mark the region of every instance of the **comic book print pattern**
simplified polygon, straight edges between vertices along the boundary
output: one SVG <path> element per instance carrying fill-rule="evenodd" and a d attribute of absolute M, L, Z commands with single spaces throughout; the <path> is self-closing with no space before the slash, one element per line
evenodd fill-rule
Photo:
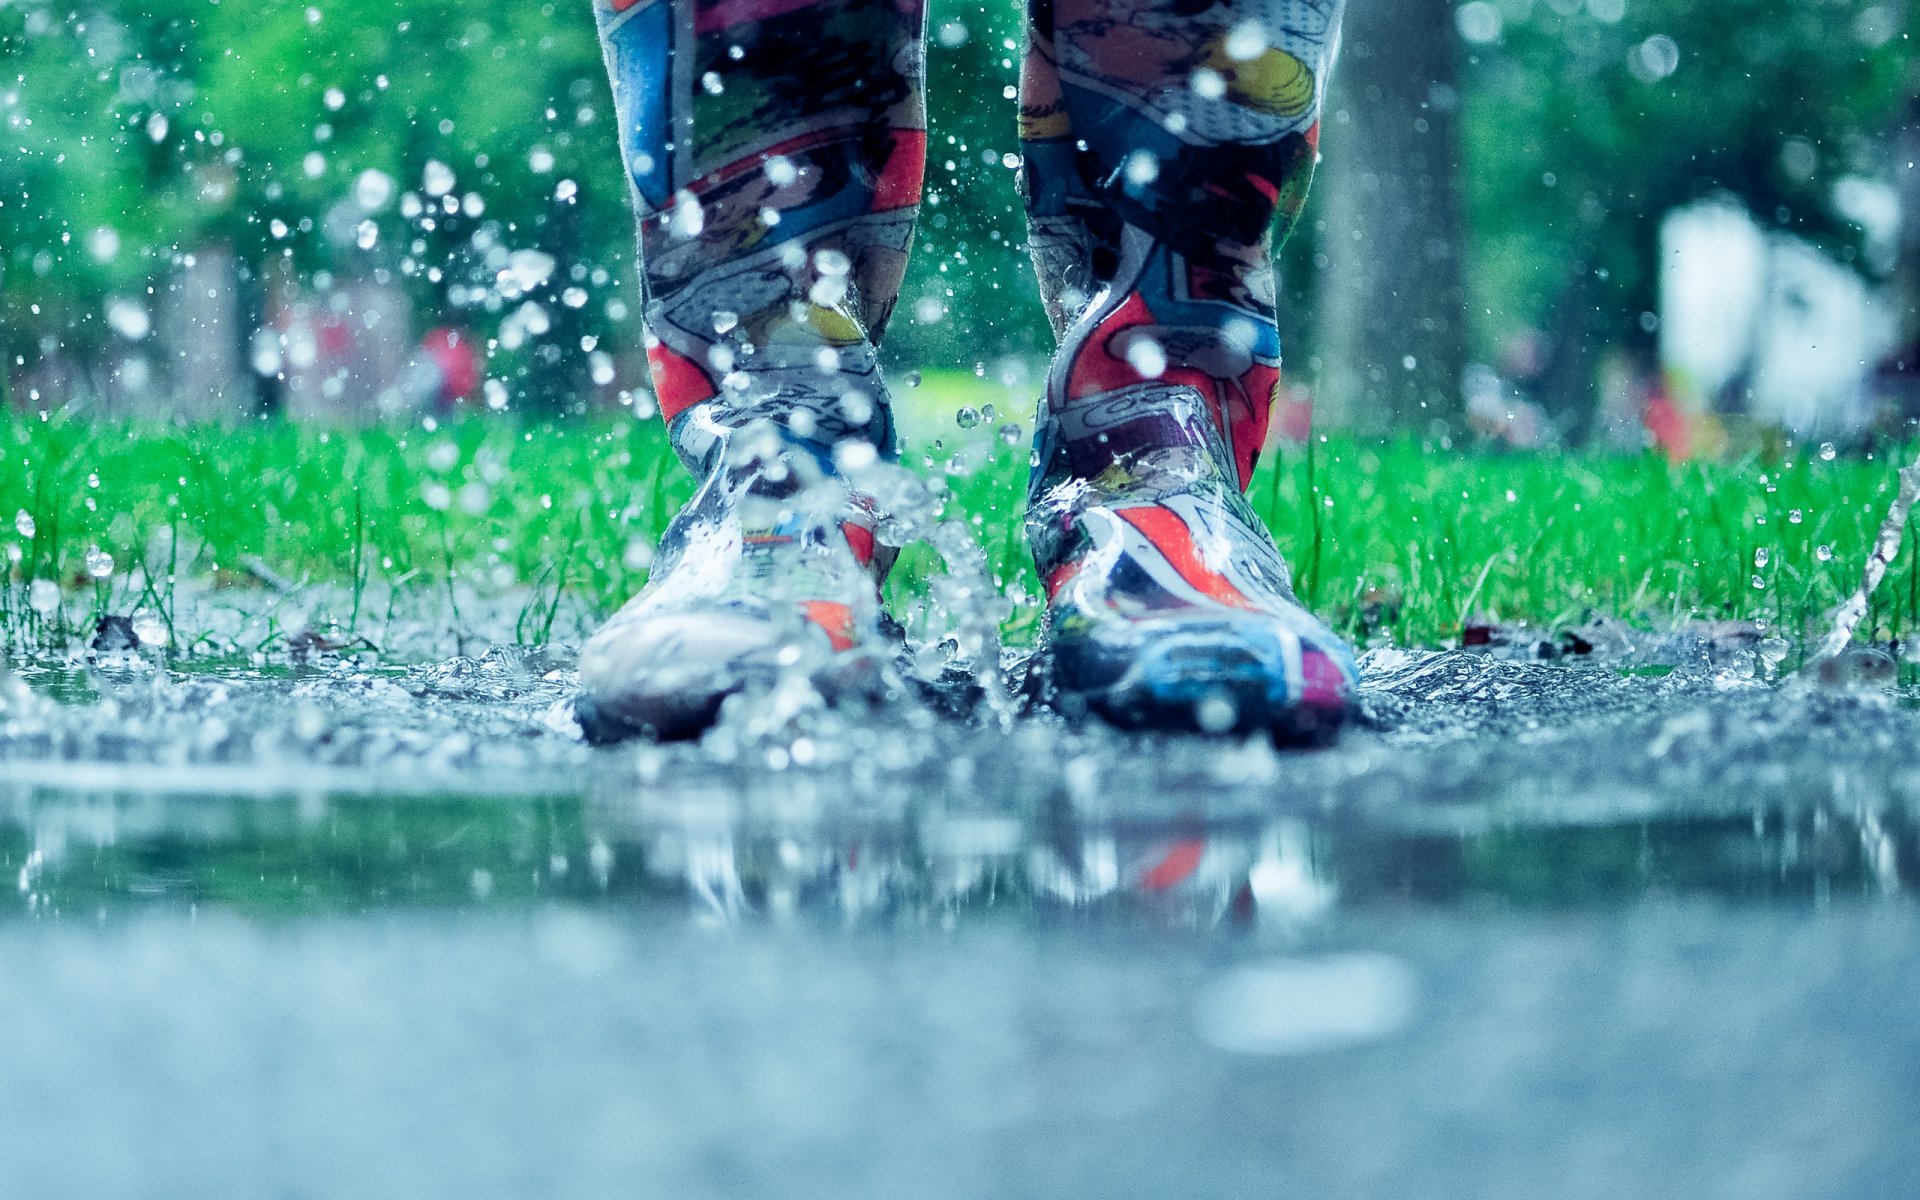
<path fill-rule="evenodd" d="M 1280 366 L 1272 254 L 1301 212 L 1317 152 L 1320 108 L 1339 29 L 1340 0 L 1033 0 L 1022 82 L 1021 122 L 1032 251 L 1050 316 L 1062 343 L 1046 405 L 1050 415 L 1143 380 L 1180 383 L 1204 394 L 1226 441 L 1234 476 L 1244 487 L 1264 439 Z"/>
<path fill-rule="evenodd" d="M 823 452 L 850 436 L 893 451 L 887 394 L 874 354 L 900 289 L 920 197 L 925 153 L 921 35 L 924 16 L 919 0 L 603 0 L 596 8 L 639 219 L 648 355 L 657 397 L 670 426 L 695 405 L 707 405 L 723 427 L 769 416 Z M 676 432 L 676 445 L 698 473 L 714 441 Z"/>

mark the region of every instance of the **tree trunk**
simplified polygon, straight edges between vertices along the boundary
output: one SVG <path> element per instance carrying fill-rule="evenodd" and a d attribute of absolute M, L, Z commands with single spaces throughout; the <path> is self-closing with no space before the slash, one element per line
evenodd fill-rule
<path fill-rule="evenodd" d="M 1323 425 L 1369 434 L 1407 428 L 1425 435 L 1459 432 L 1465 344 L 1464 236 L 1459 168 L 1457 49 L 1450 0 L 1359 0 L 1347 8 L 1347 25 L 1322 128 L 1325 153 L 1318 184 L 1321 260 L 1318 286 L 1316 415 Z"/>
<path fill-rule="evenodd" d="M 1920 347 L 1920 66 L 1916 66 L 1910 84 L 1913 93 L 1908 101 L 1902 127 L 1895 136 L 1894 151 L 1895 183 L 1900 198 L 1901 228 L 1893 292 L 1896 304 L 1900 346 L 1904 352 Z"/>

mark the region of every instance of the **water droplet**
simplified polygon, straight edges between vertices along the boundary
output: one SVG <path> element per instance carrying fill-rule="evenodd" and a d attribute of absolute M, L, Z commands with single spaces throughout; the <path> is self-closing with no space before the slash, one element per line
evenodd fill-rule
<path fill-rule="evenodd" d="M 1127 183 L 1137 187 L 1142 187 L 1153 182 L 1158 176 L 1160 171 L 1159 158 L 1146 149 L 1136 149 L 1129 154 L 1125 162 L 1124 172 Z"/>
<path fill-rule="evenodd" d="M 14 524 L 17 531 L 22 537 L 30 539 L 36 537 L 37 527 L 36 522 L 30 513 L 23 509 L 17 512 Z"/>
<path fill-rule="evenodd" d="M 737 327 L 739 323 L 739 317 L 737 313 L 726 310 L 719 310 L 713 313 L 712 326 L 716 334 L 725 335 Z"/>
<path fill-rule="evenodd" d="M 1754 566 L 1757 568 L 1763 568 L 1767 566 L 1770 558 L 1770 553 L 1768 549 L 1764 547 L 1760 547 L 1755 549 L 1754 556 Z"/>
<path fill-rule="evenodd" d="M 1226 80 L 1220 73 L 1208 68 L 1202 67 L 1194 71 L 1190 79 L 1190 85 L 1194 93 L 1202 99 L 1216 100 L 1226 96 Z"/>
<path fill-rule="evenodd" d="M 827 248 L 817 251 L 813 257 L 815 267 L 823 276 L 844 276 L 851 270 L 851 262 L 847 255 L 838 249 Z"/>
<path fill-rule="evenodd" d="M 356 178 L 354 186 L 354 201 L 365 212 L 375 212 L 385 208 L 391 201 L 395 192 L 395 183 L 392 177 L 377 169 L 369 169 L 360 173 Z"/>
<path fill-rule="evenodd" d="M 1198 727 L 1203 733 L 1220 734 L 1231 729 L 1238 718 L 1238 708 L 1232 698 L 1220 693 L 1213 693 L 1202 698 L 1195 706 L 1195 719 Z"/>
<path fill-rule="evenodd" d="M 1230 31 L 1224 46 L 1227 56 L 1234 61 L 1245 62 L 1258 58 L 1269 46 L 1268 36 L 1257 21 L 1247 20 L 1237 23 Z"/>
<path fill-rule="evenodd" d="M 143 339 L 151 331 L 151 319 L 145 307 L 137 302 L 123 298 L 114 298 L 109 301 L 107 309 L 107 324 L 117 333 L 129 340 L 136 341 Z"/>
<path fill-rule="evenodd" d="M 95 579 L 105 579 L 113 574 L 115 563 L 113 556 L 96 545 L 89 547 L 84 556 L 85 568 L 89 576 Z"/>
<path fill-rule="evenodd" d="M 809 301 L 820 308 L 836 308 L 845 298 L 849 289 L 848 280 L 844 275 L 831 274 L 822 276 L 814 282 L 809 290 Z"/>
<path fill-rule="evenodd" d="M 450 167 L 436 160 L 430 160 L 424 167 L 422 176 L 423 188 L 427 195 L 437 197 L 446 195 L 452 191 L 456 183 L 456 176 Z"/>
<path fill-rule="evenodd" d="M 1803 510 L 1796 508 L 1789 511 L 1788 521 L 1793 524 L 1798 524 L 1803 522 Z"/>
<path fill-rule="evenodd" d="M 1824 461 L 1833 461 L 1837 455 L 1837 451 L 1832 442 L 1822 442 L 1819 448 L 1819 457 Z"/>
<path fill-rule="evenodd" d="M 1008 423 L 1001 426 L 998 435 L 1003 444 L 1010 446 L 1014 446 L 1020 441 L 1023 431 L 1019 423 Z"/>
<path fill-rule="evenodd" d="M 955 413 L 955 422 L 961 429 L 971 429 L 977 427 L 981 421 L 981 414 L 979 410 L 971 406 L 963 406 Z"/>
<path fill-rule="evenodd" d="M 627 569 L 635 572 L 647 569 L 653 561 L 655 554 L 654 547 L 641 538 L 634 538 L 628 542 L 623 553 L 622 562 Z"/>
<path fill-rule="evenodd" d="M 611 356 L 604 351 L 596 350 L 589 355 L 590 378 L 598 386 L 605 386 L 611 384 L 616 376 L 615 364 Z"/>
<path fill-rule="evenodd" d="M 1833 558 L 1833 553 L 1829 545 L 1821 545 L 1816 548 L 1815 555 L 1817 560 L 1823 562 L 1829 561 Z"/>
<path fill-rule="evenodd" d="M 60 589 L 53 581 L 45 579 L 35 579 L 29 587 L 29 604 L 42 618 L 50 617 L 58 610 L 60 602 Z"/>
<path fill-rule="evenodd" d="M 703 90 L 709 94 L 717 96 L 724 92 L 724 84 L 717 72 L 709 71 L 702 74 L 701 81 Z"/>
<path fill-rule="evenodd" d="M 689 239 L 697 237 L 704 229 L 704 212 L 698 199 L 690 191 L 682 190 L 676 194 L 672 211 L 669 220 L 669 230 L 676 238 Z"/>
<path fill-rule="evenodd" d="M 798 171 L 794 164 L 787 157 L 777 155 L 768 159 L 765 169 L 768 180 L 776 187 L 784 187 L 790 185 L 797 179 Z"/>
<path fill-rule="evenodd" d="M 166 624 L 160 615 L 152 610 L 143 608 L 135 611 L 130 622 L 134 633 L 141 645 L 149 647 L 163 647 L 170 641 Z"/>
<path fill-rule="evenodd" d="M 502 275 L 521 292 L 532 290 L 545 282 L 555 268 L 556 260 L 552 255 L 536 250 L 518 250 L 509 255 L 507 266 Z"/>
<path fill-rule="evenodd" d="M 1138 336 L 1130 340 L 1125 353 L 1127 361 L 1140 376 L 1147 379 L 1157 379 L 1165 373 L 1168 365 L 1164 349 L 1152 337 Z"/>
<path fill-rule="evenodd" d="M 856 472 L 872 467 L 878 459 L 877 450 L 869 443 L 858 440 L 845 440 L 836 445 L 834 451 L 834 460 L 837 467 L 844 472 Z"/>

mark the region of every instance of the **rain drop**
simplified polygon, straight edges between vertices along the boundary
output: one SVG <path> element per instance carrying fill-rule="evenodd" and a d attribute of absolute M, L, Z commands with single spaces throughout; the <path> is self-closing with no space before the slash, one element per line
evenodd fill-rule
<path fill-rule="evenodd" d="M 700 235 L 704 228 L 704 212 L 698 199 L 690 192 L 683 190 L 676 195 L 669 221 L 669 229 L 673 236 L 682 239 L 691 239 Z"/>
<path fill-rule="evenodd" d="M 60 602 L 60 591 L 58 585 L 48 579 L 35 579 L 29 587 L 29 603 L 33 610 L 44 618 L 50 617 L 58 610 Z"/>
<path fill-rule="evenodd" d="M 450 167 L 436 160 L 430 160 L 423 169 L 422 180 L 423 189 L 428 196 L 438 197 L 446 195 L 452 191 L 456 183 L 456 176 Z"/>
<path fill-rule="evenodd" d="M 391 176 L 376 169 L 367 169 L 355 178 L 354 197 L 356 204 L 366 212 L 376 212 L 385 208 L 392 199 L 395 191 L 395 183 Z"/>
<path fill-rule="evenodd" d="M 1216 100 L 1226 95 L 1226 80 L 1220 73 L 1208 68 L 1203 67 L 1194 71 L 1190 79 L 1190 86 L 1194 93 L 1202 99 Z"/>
<path fill-rule="evenodd" d="M 1236 62 L 1246 62 L 1258 58 L 1269 46 L 1268 38 L 1262 26 L 1257 21 L 1247 20 L 1238 23 L 1231 29 L 1225 43 L 1225 50 L 1228 57 Z"/>
<path fill-rule="evenodd" d="M 1149 337 L 1142 336 L 1132 339 L 1125 352 L 1126 360 L 1141 377 L 1148 379 L 1156 379 L 1164 375 L 1168 365 L 1165 352 L 1158 342 Z"/>

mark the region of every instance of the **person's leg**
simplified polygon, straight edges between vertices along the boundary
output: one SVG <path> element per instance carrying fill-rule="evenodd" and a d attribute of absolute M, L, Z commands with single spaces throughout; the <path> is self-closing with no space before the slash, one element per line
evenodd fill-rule
<path fill-rule="evenodd" d="M 691 733 L 709 721 L 721 698 L 740 683 L 743 660 L 790 652 L 797 637 L 839 651 L 860 640 L 877 608 L 875 543 L 835 480 L 849 446 L 893 455 L 892 420 L 875 352 L 901 284 L 920 195 L 925 151 L 920 0 L 601 0 L 596 6 L 639 223 L 647 350 L 655 391 L 676 450 L 703 487 L 663 536 L 647 588 L 583 648 L 578 711 L 589 737 Z"/>
<path fill-rule="evenodd" d="M 1126 722 L 1323 732 L 1345 715 L 1354 680 L 1350 651 L 1294 603 L 1285 562 L 1242 496 L 1265 438 L 1280 367 L 1272 252 L 1302 206 L 1316 155 L 1320 103 L 1337 36 L 1342 0 L 1032 0 L 1021 112 L 1031 241 L 1044 297 L 1061 343 L 1047 384 L 1027 526 L 1050 599 L 1045 662 L 1057 700 Z"/>

